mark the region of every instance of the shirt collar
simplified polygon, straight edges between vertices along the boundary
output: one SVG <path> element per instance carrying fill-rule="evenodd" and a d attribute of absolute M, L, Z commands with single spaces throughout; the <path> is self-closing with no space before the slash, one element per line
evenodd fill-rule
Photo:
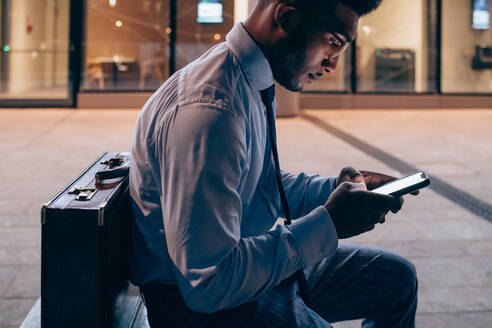
<path fill-rule="evenodd" d="M 227 35 L 226 40 L 227 44 L 238 60 L 252 88 L 258 90 L 262 90 L 268 88 L 274 83 L 272 70 L 268 61 L 255 41 L 245 29 L 241 23 L 237 23 Z"/>

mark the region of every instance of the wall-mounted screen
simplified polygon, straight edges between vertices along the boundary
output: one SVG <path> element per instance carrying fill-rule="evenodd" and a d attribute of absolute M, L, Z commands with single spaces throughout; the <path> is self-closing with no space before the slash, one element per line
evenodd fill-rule
<path fill-rule="evenodd" d="M 197 22 L 202 23 L 223 23 L 223 6 L 220 0 L 200 0 L 198 3 Z"/>
<path fill-rule="evenodd" d="M 473 23 L 472 25 L 473 29 L 478 29 L 482 30 L 485 29 L 489 29 L 490 21 L 490 16 L 489 9 L 488 0 L 472 0 L 473 2 Z"/>

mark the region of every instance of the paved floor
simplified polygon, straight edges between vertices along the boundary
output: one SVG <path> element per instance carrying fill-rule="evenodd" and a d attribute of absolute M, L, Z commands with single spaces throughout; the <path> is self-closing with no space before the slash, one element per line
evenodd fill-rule
<path fill-rule="evenodd" d="M 0 328 L 18 327 L 40 293 L 40 233 L 39 206 L 50 198 L 104 150 L 123 151 L 130 148 L 130 136 L 138 111 L 134 110 L 0 110 Z M 345 242 L 379 246 L 395 251 L 411 259 L 417 267 L 420 285 L 417 324 L 418 328 L 455 327 L 491 328 L 492 324 L 492 223 L 428 189 L 416 197 L 406 197 L 405 207 L 399 214 L 390 216 L 386 224 L 378 226 L 376 230 Z M 313 116 L 413 166 L 418 167 L 486 202 L 491 202 L 492 192 L 490 159 L 492 159 L 492 110 L 414 111 L 303 111 L 308 115 Z M 302 117 L 278 120 L 279 148 L 283 169 L 295 172 L 304 171 L 334 176 L 346 164 L 362 169 L 375 170 L 397 175 L 407 172 L 399 172 L 375 154 L 364 152 Z M 336 324 L 337 328 L 358 327 L 358 322 Z"/>

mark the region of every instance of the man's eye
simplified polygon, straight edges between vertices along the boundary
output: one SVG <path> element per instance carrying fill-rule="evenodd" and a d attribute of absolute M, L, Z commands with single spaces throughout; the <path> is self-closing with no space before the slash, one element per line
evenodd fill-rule
<path fill-rule="evenodd" d="M 335 39 L 329 39 L 328 43 L 331 47 L 336 49 L 339 48 L 340 45 L 339 44 Z"/>

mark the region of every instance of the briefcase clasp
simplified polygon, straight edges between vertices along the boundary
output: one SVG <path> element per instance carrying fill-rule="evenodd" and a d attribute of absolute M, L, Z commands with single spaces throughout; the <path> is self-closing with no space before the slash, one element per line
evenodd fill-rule
<path fill-rule="evenodd" d="M 110 166 L 109 167 L 109 169 L 113 169 L 114 167 L 118 167 L 125 163 L 125 159 L 124 157 L 116 156 L 118 157 L 114 157 L 101 162 L 99 163 Z"/>
<path fill-rule="evenodd" d="M 74 194 L 76 195 L 75 200 L 84 201 L 88 201 L 92 199 L 95 194 L 96 194 L 97 190 L 96 188 L 80 187 L 75 186 L 71 188 L 68 192 L 70 194 Z"/>

